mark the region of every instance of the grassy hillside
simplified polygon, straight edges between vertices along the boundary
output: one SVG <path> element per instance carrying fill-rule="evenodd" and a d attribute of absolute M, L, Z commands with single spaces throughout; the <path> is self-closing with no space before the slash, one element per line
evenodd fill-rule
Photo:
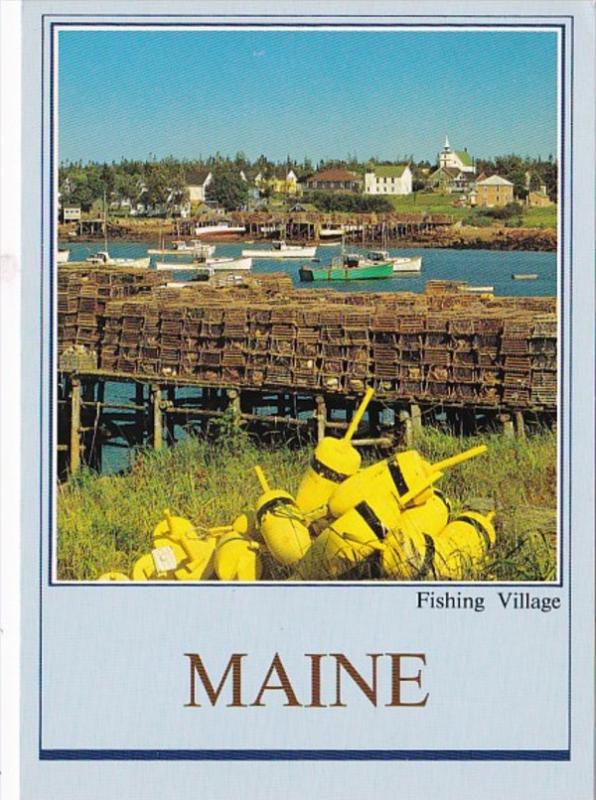
<path fill-rule="evenodd" d="M 128 572 L 137 557 L 151 549 L 151 531 L 167 506 L 173 513 L 187 517 L 197 526 L 224 525 L 255 502 L 260 491 L 252 468 L 259 462 L 274 485 L 294 493 L 311 455 L 311 449 L 262 449 L 242 438 L 217 447 L 194 438 L 159 452 L 147 451 L 138 455 L 130 472 L 119 476 L 99 476 L 86 470 L 58 488 L 58 572 L 61 579 L 92 580 L 111 568 Z M 556 436 L 546 431 L 523 441 L 509 439 L 497 434 L 461 439 L 426 428 L 418 440 L 418 448 L 433 462 L 484 441 L 489 446 L 487 454 L 451 470 L 440 482 L 440 487 L 452 501 L 454 514 L 467 506 L 496 511 L 498 544 L 481 578 L 495 580 L 553 580 L 556 573 Z"/>

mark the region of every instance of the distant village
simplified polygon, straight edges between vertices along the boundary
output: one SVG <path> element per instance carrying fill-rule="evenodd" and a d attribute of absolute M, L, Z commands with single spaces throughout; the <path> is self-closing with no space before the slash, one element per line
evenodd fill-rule
<path fill-rule="evenodd" d="M 454 149 L 447 136 L 434 164 L 405 157 L 393 163 L 372 158 L 363 164 L 351 156 L 342 161 L 321 162 L 314 167 L 307 158 L 301 164 L 289 158 L 282 164 L 273 163 L 262 155 L 252 164 L 241 152 L 233 159 L 217 155 L 202 161 L 181 161 L 171 158 L 141 162 L 124 160 L 110 164 L 62 163 L 59 172 L 59 216 L 61 222 L 76 222 L 86 215 L 108 211 L 112 216 L 187 217 L 219 210 L 259 210 L 380 212 L 398 210 L 403 203 L 422 201 L 432 205 L 434 197 L 452 208 L 490 209 L 507 208 L 515 204 L 532 207 L 554 206 L 557 195 L 557 164 L 551 156 L 546 160 L 509 155 L 490 159 L 474 158 L 466 148 Z"/>

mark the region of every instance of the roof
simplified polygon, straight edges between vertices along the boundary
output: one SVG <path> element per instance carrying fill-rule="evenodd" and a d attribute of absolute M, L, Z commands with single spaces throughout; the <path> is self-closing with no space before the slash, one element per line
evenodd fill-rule
<path fill-rule="evenodd" d="M 394 177 L 398 178 L 402 176 L 405 170 L 410 165 L 406 163 L 395 165 L 375 165 L 372 170 L 377 177 Z"/>
<path fill-rule="evenodd" d="M 512 182 L 498 175 L 493 175 L 483 180 L 475 182 L 477 186 L 513 186 Z"/>
<path fill-rule="evenodd" d="M 209 170 L 205 169 L 192 168 L 185 171 L 185 176 L 187 185 L 195 186 L 199 185 L 203 185 L 210 172 Z"/>
<path fill-rule="evenodd" d="M 361 181 L 360 177 L 354 173 L 344 169 L 339 168 L 337 169 L 331 169 L 318 172 L 309 179 L 312 181 L 334 181 L 338 182 Z"/>
<path fill-rule="evenodd" d="M 459 158 L 464 166 L 473 166 L 473 160 L 466 150 L 460 151 L 455 151 L 455 153 Z"/>

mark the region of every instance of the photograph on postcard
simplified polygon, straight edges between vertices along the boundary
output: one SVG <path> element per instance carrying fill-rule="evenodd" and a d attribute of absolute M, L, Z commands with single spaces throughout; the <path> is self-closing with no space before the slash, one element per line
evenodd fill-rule
<path fill-rule="evenodd" d="M 553 29 L 229 30 L 121 27 L 110 29 L 68 27 L 56 32 L 52 105 L 54 242 L 52 281 L 54 304 L 55 489 L 52 579 L 59 582 L 234 581 L 304 582 L 556 582 L 560 577 L 558 510 L 558 411 L 562 195 L 560 180 L 563 120 L 560 34 Z"/>

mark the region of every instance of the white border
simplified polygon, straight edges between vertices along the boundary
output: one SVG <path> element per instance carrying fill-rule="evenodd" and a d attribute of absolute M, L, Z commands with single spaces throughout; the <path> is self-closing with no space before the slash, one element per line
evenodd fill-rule
<path fill-rule="evenodd" d="M 7 799 L 20 797 L 20 586 L 21 564 L 20 503 L 20 472 L 21 444 L 20 440 L 21 388 L 20 360 L 21 302 L 21 45 L 21 5 L 19 1 L 0 3 L 0 111 L 0 166 L 2 177 L 0 188 L 0 487 L 0 522 L 2 534 L 0 540 L 0 734 L 1 738 L 0 795 Z"/>

